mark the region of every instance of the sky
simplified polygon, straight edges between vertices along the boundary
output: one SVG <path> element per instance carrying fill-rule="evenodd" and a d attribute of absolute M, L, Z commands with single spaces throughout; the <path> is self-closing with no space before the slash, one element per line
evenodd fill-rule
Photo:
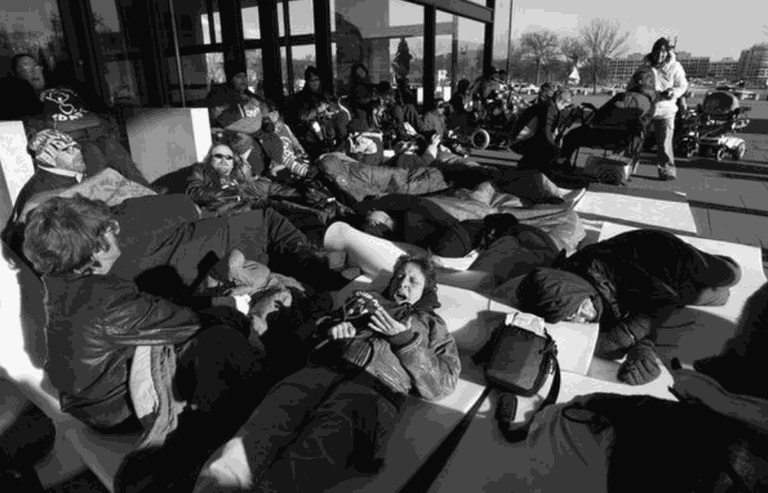
<path fill-rule="evenodd" d="M 696 0 L 644 0 L 640 2 L 623 2 L 619 0 L 514 0 L 512 27 L 513 40 L 525 32 L 547 28 L 563 35 L 575 35 L 595 17 L 618 21 L 621 25 L 621 30 L 629 32 L 628 53 L 649 51 L 654 41 L 662 36 L 678 36 L 678 50 L 691 52 L 693 56 L 709 56 L 713 61 L 727 56 L 738 59 L 741 51 L 757 43 L 768 41 L 768 37 L 763 26 L 768 24 L 768 0 L 740 0 L 736 2 L 708 2 Z"/>

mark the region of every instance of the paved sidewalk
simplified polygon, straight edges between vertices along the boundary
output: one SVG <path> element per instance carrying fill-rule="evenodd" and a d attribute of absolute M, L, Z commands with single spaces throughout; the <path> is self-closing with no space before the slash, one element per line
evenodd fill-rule
<path fill-rule="evenodd" d="M 768 162 L 746 160 L 740 161 L 717 161 L 702 158 L 678 159 L 678 179 L 670 182 L 658 181 L 656 167 L 650 164 L 653 156 L 644 154 L 640 165 L 629 186 L 633 188 L 685 193 L 701 237 L 761 247 L 764 259 L 768 267 Z M 493 151 L 475 151 L 472 157 L 483 163 L 511 166 L 515 166 L 519 156 L 511 152 Z M 583 166 L 586 155 L 597 151 L 581 149 L 578 163 Z"/>

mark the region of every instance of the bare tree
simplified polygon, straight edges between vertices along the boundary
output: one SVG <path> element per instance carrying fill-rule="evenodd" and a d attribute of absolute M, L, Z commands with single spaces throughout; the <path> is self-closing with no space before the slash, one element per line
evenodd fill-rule
<path fill-rule="evenodd" d="M 606 72 L 608 62 L 613 58 L 623 55 L 627 49 L 626 43 L 629 36 L 629 32 L 620 33 L 620 26 L 619 22 L 602 19 L 593 19 L 590 24 L 581 30 L 581 40 L 586 50 L 586 59 L 592 76 L 593 90 L 596 95 L 598 81 Z"/>
<path fill-rule="evenodd" d="M 573 37 L 568 37 L 561 40 L 560 51 L 566 59 L 570 66 L 569 69 L 576 67 L 587 58 L 587 51 L 584 45 L 580 39 Z"/>
<path fill-rule="evenodd" d="M 558 55 L 559 46 L 558 37 L 553 31 L 543 30 L 542 31 L 530 32 L 523 34 L 520 41 L 521 48 L 526 55 L 536 63 L 536 73 L 535 84 L 539 85 L 539 73 L 542 64 L 546 65 Z"/>

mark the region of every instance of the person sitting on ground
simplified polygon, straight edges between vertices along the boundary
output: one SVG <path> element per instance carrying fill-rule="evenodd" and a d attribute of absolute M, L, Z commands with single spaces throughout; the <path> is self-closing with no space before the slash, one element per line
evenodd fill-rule
<path fill-rule="evenodd" d="M 349 101 L 351 113 L 351 118 L 350 125 L 361 131 L 371 130 L 376 128 L 376 123 L 374 117 L 374 108 L 379 105 L 379 98 L 375 86 L 371 83 L 368 70 L 363 64 L 358 64 L 353 67 L 350 83 Z"/>
<path fill-rule="evenodd" d="M 471 107 L 471 103 L 469 91 L 470 81 L 467 79 L 461 79 L 458 83 L 456 93 L 450 98 L 450 103 L 453 108 L 453 115 L 455 118 L 468 113 Z"/>
<path fill-rule="evenodd" d="M 323 92 L 320 75 L 316 67 L 310 66 L 305 71 L 305 85 L 296 95 L 291 104 L 292 114 L 290 121 L 296 132 L 297 137 L 311 158 L 316 158 L 322 154 L 338 150 L 340 144 L 346 139 L 349 117 L 333 100 L 332 95 Z"/>
<path fill-rule="evenodd" d="M 234 309 L 222 306 L 204 309 L 184 307 L 140 291 L 136 284 L 114 273 L 112 267 L 124 257 L 120 220 L 106 204 L 78 196 L 70 199 L 56 197 L 36 208 L 30 215 L 24 234 L 24 254 L 42 278 L 45 288 L 46 334 L 47 358 L 44 369 L 58 393 L 63 411 L 103 433 L 123 433 L 146 430 L 144 446 L 149 447 L 165 443 L 161 450 L 171 460 L 163 461 L 166 486 L 184 476 L 183 467 L 194 463 L 193 474 L 216 447 L 235 431 L 255 403 L 253 398 L 260 355 L 248 344 L 249 320 Z M 148 421 L 139 421 L 128 382 L 139 346 L 163 346 L 163 363 L 153 361 L 150 368 L 157 393 L 172 401 L 171 418 L 159 412 Z M 165 377 L 155 379 L 162 372 L 167 372 Z"/>
<path fill-rule="evenodd" d="M 419 131 L 423 133 L 432 131 L 444 138 L 446 131 L 446 122 L 444 108 L 445 103 L 441 100 L 434 100 L 431 104 L 427 106 L 427 110 L 424 115 L 422 125 Z"/>
<path fill-rule="evenodd" d="M 0 84 L 3 94 L 14 95 L 0 108 L 0 120 L 10 121 L 15 120 L 24 120 L 28 117 L 42 113 L 42 104 L 38 95 L 45 87 L 45 77 L 43 68 L 32 55 L 24 53 L 13 56 L 10 61 L 11 74 L 0 80 Z"/>
<path fill-rule="evenodd" d="M 203 209 L 215 216 L 240 212 L 244 210 L 265 205 L 269 191 L 269 183 L 266 179 L 253 177 L 245 162 L 227 145 L 221 144 L 212 146 L 203 162 L 195 165 L 186 190 L 187 196 Z"/>
<path fill-rule="evenodd" d="M 278 383 L 256 409 L 239 433 L 215 455 L 204 468 L 195 489 L 196 493 L 214 492 L 231 483 L 252 491 L 323 491 L 343 480 L 350 467 L 367 474 L 374 474 L 383 467 L 386 443 L 398 421 L 406 396 L 413 396 L 432 401 L 446 397 L 455 390 L 461 369 L 456 342 L 434 310 L 439 307 L 435 269 L 427 258 L 402 255 L 396 262 L 390 284 L 383 293 L 357 292 L 347 299 L 341 312 L 317 320 L 318 333 L 328 338 L 311 352 L 308 366 Z"/>
<path fill-rule="evenodd" d="M 741 267 L 729 257 L 709 254 L 699 250 L 668 232 L 646 229 L 631 231 L 586 247 L 569 258 L 557 260 L 552 267 L 534 270 L 521 281 L 518 291 L 519 309 L 543 317 L 549 324 L 564 321 L 601 323 L 595 355 L 610 359 L 626 358 L 618 373 L 619 380 L 630 385 L 649 383 L 660 375 L 655 344 L 656 331 L 675 309 L 688 305 L 719 306 L 727 302 L 731 287 L 740 280 Z"/>
<path fill-rule="evenodd" d="M 530 125 L 533 129 L 528 137 L 522 139 L 518 136 L 510 136 L 517 139 L 511 146 L 512 150 L 524 155 L 518 164 L 519 168 L 539 169 L 543 171 L 548 171 L 560 156 L 560 148 L 558 144 L 558 139 L 564 130 L 562 127 L 567 116 L 566 109 L 572 103 L 572 92 L 567 88 L 562 88 L 557 90 L 550 101 L 533 106 L 530 112 L 524 112 L 527 122 L 521 117 L 516 127 L 523 128 Z"/>
<path fill-rule="evenodd" d="M 266 106 L 267 112 L 265 116 L 269 119 L 274 129 L 273 131 L 282 142 L 282 153 L 278 159 L 274 159 L 270 162 L 268 175 L 282 181 L 291 181 L 292 178 L 304 178 L 310 170 L 310 162 L 309 157 L 304 149 L 288 125 L 283 119 L 276 104 L 271 101 L 267 101 Z"/>
<path fill-rule="evenodd" d="M 640 151 L 643 144 L 650 121 L 651 111 L 656 98 L 656 94 L 654 89 L 655 79 L 652 71 L 647 67 L 642 67 L 633 74 L 625 92 L 618 94 L 602 106 L 589 118 L 589 122 L 571 130 L 564 135 L 560 159 L 559 163 L 564 166 L 570 166 L 575 152 L 581 147 L 599 146 L 633 137 L 627 149 L 630 155 Z"/>

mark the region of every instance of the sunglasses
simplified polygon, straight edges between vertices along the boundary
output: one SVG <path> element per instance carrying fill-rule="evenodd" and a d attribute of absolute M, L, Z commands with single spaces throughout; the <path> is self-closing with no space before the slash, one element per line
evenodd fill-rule
<path fill-rule="evenodd" d="M 219 159 L 224 159 L 228 161 L 232 161 L 234 158 L 234 156 L 232 155 L 218 154 L 214 154 L 213 157 Z"/>

